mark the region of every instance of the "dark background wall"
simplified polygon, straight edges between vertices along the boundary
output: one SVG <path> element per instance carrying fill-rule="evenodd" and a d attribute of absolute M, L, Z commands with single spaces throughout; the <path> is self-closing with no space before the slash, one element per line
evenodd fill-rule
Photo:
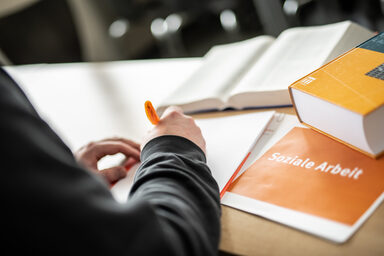
<path fill-rule="evenodd" d="M 381 0 L 192 0 L 47 0 L 41 0 L 18 10 L 0 16 L 0 49 L 13 64 L 48 63 L 137 59 L 202 56 L 215 44 L 228 43 L 264 34 L 278 35 L 284 29 L 294 26 L 304 26 L 325 24 L 349 19 L 375 31 L 382 31 L 384 27 L 383 7 Z"/>

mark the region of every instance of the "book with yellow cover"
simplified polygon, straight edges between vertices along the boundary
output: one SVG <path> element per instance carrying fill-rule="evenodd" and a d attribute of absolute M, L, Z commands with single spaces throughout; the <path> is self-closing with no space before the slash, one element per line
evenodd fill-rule
<path fill-rule="evenodd" d="M 384 152 L 384 138 L 383 134 L 384 128 L 384 32 L 377 35 L 292 84 L 289 88 L 290 96 L 298 117 L 301 122 L 339 141 L 372 157 L 377 157 Z"/>

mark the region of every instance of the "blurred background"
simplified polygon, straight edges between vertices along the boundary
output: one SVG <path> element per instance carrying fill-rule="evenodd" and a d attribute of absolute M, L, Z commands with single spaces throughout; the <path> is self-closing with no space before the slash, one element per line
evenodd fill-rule
<path fill-rule="evenodd" d="M 214 45 L 233 42 L 265 34 L 276 36 L 282 31 L 290 27 L 326 24 L 349 19 L 375 31 L 382 31 L 384 27 L 384 0 L 0 0 L 0 62 L 4 64 L 29 64 L 38 63 L 91 62 L 138 59 L 186 57 L 201 57 Z"/>

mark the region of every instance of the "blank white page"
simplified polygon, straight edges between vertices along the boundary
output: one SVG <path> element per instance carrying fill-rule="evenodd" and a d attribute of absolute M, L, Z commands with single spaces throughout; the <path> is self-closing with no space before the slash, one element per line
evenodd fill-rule
<path fill-rule="evenodd" d="M 275 111 L 267 111 L 256 113 L 235 115 L 233 116 L 196 120 L 196 122 L 200 127 L 207 144 L 207 163 L 211 170 L 213 176 L 217 182 L 221 191 L 242 161 L 247 154 L 261 135 L 274 115 Z"/>
<path fill-rule="evenodd" d="M 213 176 L 217 182 L 221 191 L 249 151 L 251 150 L 275 114 L 275 110 L 256 113 L 235 115 L 231 116 L 196 120 L 197 125 L 201 128 L 204 137 L 206 141 L 207 157 L 207 163 L 211 171 Z M 117 201 L 122 202 L 126 201 L 133 182 L 133 178 L 138 166 L 134 166 L 126 177 L 115 184 L 111 191 Z M 103 166 L 105 168 L 116 163 L 116 159 L 109 159 L 107 165 Z"/>

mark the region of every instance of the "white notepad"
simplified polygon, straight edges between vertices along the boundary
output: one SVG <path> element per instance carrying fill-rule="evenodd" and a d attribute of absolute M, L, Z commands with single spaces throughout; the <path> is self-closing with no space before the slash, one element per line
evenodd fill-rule
<path fill-rule="evenodd" d="M 242 161 L 258 140 L 273 117 L 276 111 L 267 111 L 265 112 L 246 114 L 241 114 L 230 116 L 213 118 L 201 119 L 196 120 L 197 125 L 201 128 L 204 137 L 206 141 L 207 149 L 207 163 L 211 170 L 213 176 L 217 182 L 221 191 L 224 187 Z M 126 202 L 130 188 L 133 182 L 134 174 L 139 165 L 134 165 L 128 173 L 127 177 L 121 180 L 114 185 L 111 190 L 117 201 L 122 202 Z"/>

